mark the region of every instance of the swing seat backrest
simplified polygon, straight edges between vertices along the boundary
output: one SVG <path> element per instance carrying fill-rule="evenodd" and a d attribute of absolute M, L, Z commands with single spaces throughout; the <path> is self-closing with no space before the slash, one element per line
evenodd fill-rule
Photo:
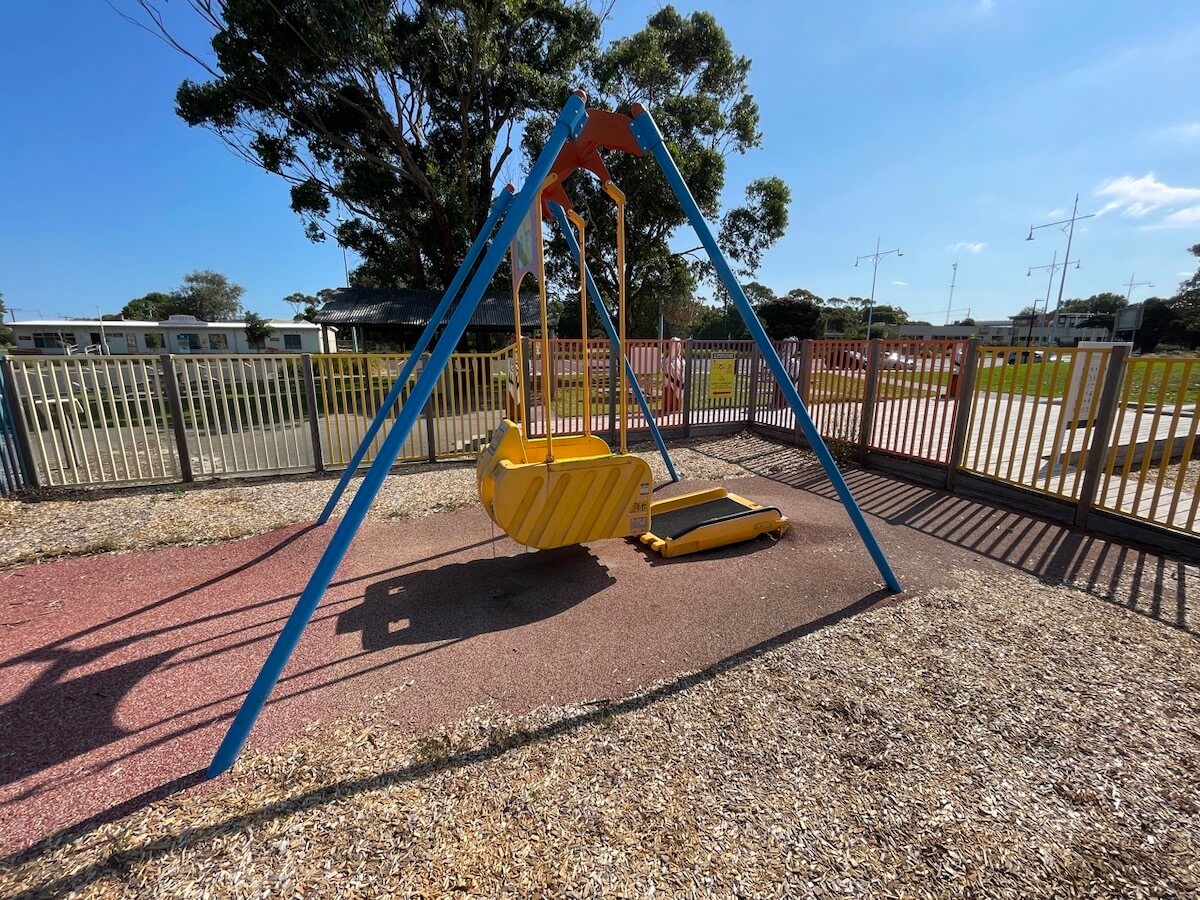
<path fill-rule="evenodd" d="M 609 455 L 543 463 L 514 464 L 502 460 L 496 472 L 493 507 L 497 524 L 518 543 L 539 549 L 549 549 L 604 539 L 637 536 L 648 531 L 652 485 L 649 465 L 638 456 Z"/>
<path fill-rule="evenodd" d="M 649 531 L 649 508 L 652 497 L 652 477 L 649 465 L 638 456 L 611 454 L 602 440 L 594 437 L 568 436 L 554 438 L 555 460 L 547 465 L 544 442 L 522 441 L 529 451 L 523 460 L 513 450 L 514 432 L 519 439 L 520 427 L 506 421 L 502 427 L 506 434 L 498 434 L 477 464 L 481 499 L 493 521 L 518 543 L 539 549 L 548 549 L 603 539 L 638 536 Z M 579 450 L 600 445 L 603 453 L 567 458 L 567 448 Z"/>
<path fill-rule="evenodd" d="M 503 459 L 513 463 L 544 463 L 547 451 L 547 441 L 543 438 L 525 439 L 521 425 L 505 418 L 493 432 L 489 445 L 478 455 L 476 467 L 478 492 L 482 503 L 495 522 L 492 510 L 492 500 L 494 489 L 495 471 Z M 611 454 L 610 448 L 602 438 L 589 435 L 556 435 L 554 439 L 554 451 L 556 460 L 601 456 Z"/>

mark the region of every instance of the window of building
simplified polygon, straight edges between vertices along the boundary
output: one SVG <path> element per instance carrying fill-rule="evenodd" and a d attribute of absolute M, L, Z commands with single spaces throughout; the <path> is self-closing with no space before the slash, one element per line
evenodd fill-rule
<path fill-rule="evenodd" d="M 284 341 L 284 349 L 298 351 L 302 349 L 301 335 L 297 334 L 286 333 L 283 335 Z"/>
<path fill-rule="evenodd" d="M 35 332 L 33 335 L 34 346 L 39 348 L 52 349 L 62 349 L 67 346 L 76 347 L 75 335 L 71 333 L 53 332 Z"/>
<path fill-rule="evenodd" d="M 201 349 L 200 339 L 198 334 L 190 333 L 181 333 L 176 335 L 176 341 L 178 349 L 190 351 L 197 351 Z"/>
<path fill-rule="evenodd" d="M 161 333 L 147 332 L 144 337 L 146 350 L 155 350 L 163 348 L 165 344 L 164 338 Z"/>
<path fill-rule="evenodd" d="M 228 351 L 228 336 L 224 334 L 211 334 L 208 336 L 209 348 L 212 351 L 224 352 Z"/>

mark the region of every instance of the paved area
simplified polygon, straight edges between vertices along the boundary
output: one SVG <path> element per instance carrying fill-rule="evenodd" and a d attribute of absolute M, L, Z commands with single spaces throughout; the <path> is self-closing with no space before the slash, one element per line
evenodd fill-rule
<path fill-rule="evenodd" d="M 796 523 L 788 537 L 667 562 L 621 541 L 529 554 L 494 532 L 479 509 L 460 510 L 417 521 L 368 523 L 349 555 L 250 741 L 250 750 L 278 748 L 309 726 L 377 705 L 402 729 L 413 733 L 456 719 L 483 702 L 507 712 L 628 695 L 675 673 L 703 668 L 762 644 L 795 636 L 887 600 L 870 561 L 819 472 L 778 464 L 794 452 L 764 443 L 762 455 L 742 463 L 774 475 L 738 481 L 738 492 L 781 508 Z M 9 853 L 57 831 L 124 814 L 168 793 L 212 790 L 199 776 L 331 532 L 294 526 L 237 542 L 76 559 L 0 572 L 6 636 L 0 673 L 0 849 Z M 955 565 L 975 569 L 982 579 L 1003 564 L 1088 586 L 1099 595 L 1194 633 L 1195 569 L 1152 555 L 863 471 L 850 478 L 908 590 L 917 592 L 945 585 Z"/>

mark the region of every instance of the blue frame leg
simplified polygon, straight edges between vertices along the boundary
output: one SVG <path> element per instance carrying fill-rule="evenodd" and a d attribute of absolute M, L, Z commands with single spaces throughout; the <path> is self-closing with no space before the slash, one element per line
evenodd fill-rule
<path fill-rule="evenodd" d="M 390 409 L 394 406 L 420 358 L 449 309 L 499 221 L 509 209 L 515 195 L 515 188 L 508 184 L 496 199 L 488 217 L 414 347 L 339 480 L 317 521 L 320 525 L 327 522 L 354 474 L 362 463 L 371 444 L 375 439 Z"/>
<path fill-rule="evenodd" d="M 673 482 L 678 482 L 680 478 L 676 471 L 655 419 L 629 362 L 625 359 L 627 381 L 631 385 L 655 442 Z M 600 296 L 589 267 L 585 272 L 588 291 L 599 318 L 611 342 L 615 352 L 620 352 L 618 336 L 610 315 Z M 548 204 L 565 238 L 575 265 L 579 263 L 579 246 L 562 205 L 550 200 Z"/>
<path fill-rule="evenodd" d="M 896 593 L 902 591 L 902 587 L 820 434 L 817 430 L 789 375 L 752 308 L 673 159 L 654 120 L 648 111 L 634 107 L 632 130 L 642 149 L 653 154 L 702 244 L 780 388 L 796 416 L 810 445 L 816 454 L 888 588 Z"/>
<path fill-rule="evenodd" d="M 524 218 L 533 205 L 557 155 L 568 139 L 577 136 L 587 120 L 583 97 L 574 93 L 564 106 L 520 193 L 515 198 L 484 258 L 473 277 L 405 403 L 331 539 L 221 743 L 206 773 L 213 778 L 232 766 L 337 569 L 405 441 L 433 391 L 480 300 Z"/>

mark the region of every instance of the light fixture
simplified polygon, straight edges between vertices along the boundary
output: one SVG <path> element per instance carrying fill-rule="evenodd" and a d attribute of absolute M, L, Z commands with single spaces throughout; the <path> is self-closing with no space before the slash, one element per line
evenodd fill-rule
<path fill-rule="evenodd" d="M 897 255 L 898 257 L 902 257 L 904 254 L 898 248 L 897 250 Z"/>
<path fill-rule="evenodd" d="M 1031 277 L 1032 273 L 1032 269 L 1031 266 L 1027 272 L 1027 277 Z"/>
<path fill-rule="evenodd" d="M 1033 230 L 1032 226 L 1031 226 L 1029 234 L 1025 240 L 1030 241 L 1034 240 Z"/>
<path fill-rule="evenodd" d="M 858 268 L 859 266 L 859 260 L 856 259 L 855 264 L 854 262 L 854 267 Z"/>
<path fill-rule="evenodd" d="M 1076 263 L 1075 269 L 1078 270 L 1081 268 L 1081 262 L 1077 260 L 1077 265 Z"/>

